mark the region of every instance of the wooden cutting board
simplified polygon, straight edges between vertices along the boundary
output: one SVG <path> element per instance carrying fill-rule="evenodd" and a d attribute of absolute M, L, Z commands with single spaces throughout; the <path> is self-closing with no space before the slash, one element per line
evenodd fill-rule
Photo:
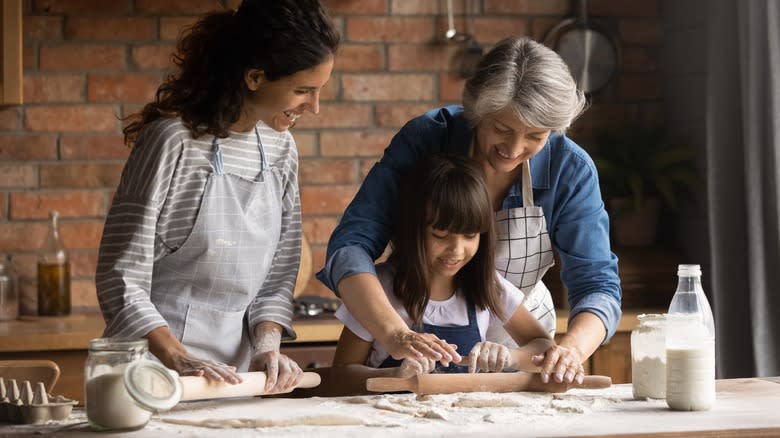
<path fill-rule="evenodd" d="M 573 383 L 569 384 L 556 382 L 551 379 L 548 383 L 542 382 L 540 374 L 519 371 L 510 373 L 502 373 L 424 374 L 406 378 L 368 378 L 366 384 L 367 391 L 376 392 L 386 392 L 409 391 L 419 394 L 446 394 L 460 392 L 517 392 L 521 391 L 540 392 L 564 392 L 571 388 L 608 388 L 611 384 L 611 378 L 607 376 L 586 376 L 582 384 Z"/>

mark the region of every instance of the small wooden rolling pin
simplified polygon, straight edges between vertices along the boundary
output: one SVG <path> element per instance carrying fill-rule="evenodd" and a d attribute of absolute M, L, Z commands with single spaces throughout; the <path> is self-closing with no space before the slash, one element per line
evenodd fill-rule
<path fill-rule="evenodd" d="M 571 388 L 608 388 L 611 384 L 611 378 L 607 376 L 600 376 L 596 375 L 586 376 L 582 384 L 572 383 L 568 384 L 556 382 L 551 378 L 548 383 L 543 383 L 539 373 L 531 373 L 519 371 L 508 373 L 458 373 L 424 374 L 407 378 L 369 378 L 366 382 L 367 391 L 380 392 L 410 391 L 419 394 L 447 394 L 459 392 L 517 392 L 521 391 L 540 392 L 564 392 Z"/>
<path fill-rule="evenodd" d="M 184 401 L 233 397 L 242 397 L 274 394 L 278 394 L 281 392 L 273 392 L 269 393 L 265 392 L 266 376 L 265 372 L 248 372 L 239 374 L 243 381 L 238 384 L 231 384 L 223 382 L 213 382 L 208 380 L 204 377 L 188 376 L 179 377 L 182 388 L 182 395 L 179 401 Z M 318 386 L 321 381 L 320 375 L 313 372 L 304 372 L 302 381 L 296 387 L 311 388 Z M 291 388 L 289 392 L 295 388 Z"/>

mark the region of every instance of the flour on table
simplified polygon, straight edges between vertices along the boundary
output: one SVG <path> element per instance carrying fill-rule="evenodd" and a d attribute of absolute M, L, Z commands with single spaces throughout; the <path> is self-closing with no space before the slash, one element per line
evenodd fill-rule
<path fill-rule="evenodd" d="M 312 416 L 302 416 L 282 419 L 262 418 L 234 418 L 218 419 L 190 420 L 170 418 L 162 418 L 161 421 L 172 424 L 204 427 L 221 429 L 224 428 L 255 428 L 278 427 L 301 426 L 330 426 L 363 425 L 363 420 L 357 418 L 340 415 L 314 415 Z"/>
<path fill-rule="evenodd" d="M 426 395 L 404 394 L 383 394 L 369 396 L 297 399 L 263 399 L 259 398 L 192 404 L 153 418 L 153 422 L 209 428 L 250 428 L 267 430 L 269 434 L 298 431 L 303 435 L 306 427 L 325 426 L 320 432 L 329 431 L 322 437 L 362 437 L 358 431 L 367 426 L 374 428 L 411 428 L 434 432 L 444 427 L 457 427 L 474 428 L 481 424 L 516 424 L 520 421 L 532 430 L 551 421 L 559 421 L 594 412 L 611 410 L 620 398 L 610 398 L 610 394 L 602 389 L 599 395 L 572 390 L 559 394 L 525 392 L 507 393 L 494 393 L 482 392 Z"/>

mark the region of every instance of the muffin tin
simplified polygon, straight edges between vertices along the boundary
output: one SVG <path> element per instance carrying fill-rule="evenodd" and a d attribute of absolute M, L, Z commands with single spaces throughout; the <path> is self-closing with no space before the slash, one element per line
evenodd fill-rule
<path fill-rule="evenodd" d="M 26 379 L 20 383 L 13 379 L 6 380 L 0 376 L 0 423 L 42 424 L 51 420 L 58 421 L 66 419 L 70 416 L 73 407 L 77 402 L 59 395 L 53 396 L 47 393 L 43 382 L 38 382 L 34 384 Z"/>

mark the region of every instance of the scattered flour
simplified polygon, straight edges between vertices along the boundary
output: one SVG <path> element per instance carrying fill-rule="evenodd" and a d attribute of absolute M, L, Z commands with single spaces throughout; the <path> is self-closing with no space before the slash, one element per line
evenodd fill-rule
<path fill-rule="evenodd" d="M 233 408 L 225 407 L 222 414 L 212 411 L 213 406 L 199 406 L 187 415 L 174 414 L 161 416 L 160 421 L 172 424 L 214 428 L 253 428 L 271 431 L 294 431 L 297 427 L 318 426 L 334 426 L 318 430 L 326 437 L 353 436 L 349 426 L 416 428 L 425 427 L 434 432 L 442 427 L 474 428 L 481 424 L 545 424 L 558 416 L 561 420 L 597 411 L 609 410 L 620 398 L 611 400 L 608 396 L 577 394 L 577 390 L 559 394 L 522 392 L 518 393 L 489 393 L 485 392 L 426 395 L 418 396 L 414 394 L 385 394 L 368 396 L 333 398 L 314 398 L 306 399 L 304 408 L 300 399 L 295 401 L 273 400 L 271 404 L 263 404 L 263 399 L 248 400 Z"/>
<path fill-rule="evenodd" d="M 162 421 L 168 423 L 173 424 L 204 427 L 221 429 L 222 428 L 255 428 L 278 427 L 301 426 L 333 426 L 356 425 L 362 425 L 363 421 L 357 418 L 340 415 L 317 415 L 313 416 L 304 416 L 280 419 L 264 418 L 238 418 L 216 419 L 192 420 L 169 418 L 163 418 Z"/>

